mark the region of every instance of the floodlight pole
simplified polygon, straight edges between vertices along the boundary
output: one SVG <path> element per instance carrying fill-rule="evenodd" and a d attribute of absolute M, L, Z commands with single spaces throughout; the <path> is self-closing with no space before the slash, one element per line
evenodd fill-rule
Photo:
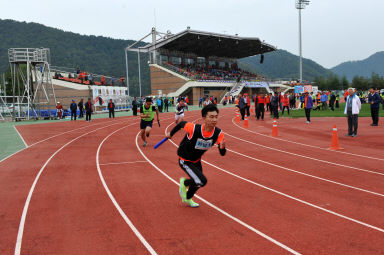
<path fill-rule="evenodd" d="M 126 47 L 125 51 L 126 65 L 126 75 L 127 87 L 127 91 L 128 97 L 130 96 L 129 85 L 129 74 L 128 69 L 129 71 L 128 66 L 128 51 Z"/>
<path fill-rule="evenodd" d="M 141 80 L 141 73 L 140 58 L 140 49 L 138 49 L 138 68 L 139 84 L 139 92 L 141 98 L 142 95 Z"/>
<path fill-rule="evenodd" d="M 310 0 L 296 0 L 296 9 L 298 9 L 299 13 L 299 53 L 300 57 L 299 64 L 300 82 L 301 84 L 303 80 L 302 67 L 302 38 L 301 21 L 301 11 L 303 8 L 304 10 L 306 5 L 309 5 Z"/>
<path fill-rule="evenodd" d="M 301 9 L 299 9 L 299 52 L 300 58 L 299 63 L 300 61 L 299 66 L 300 80 L 301 84 L 303 80 L 302 77 L 302 40 L 301 23 Z"/>

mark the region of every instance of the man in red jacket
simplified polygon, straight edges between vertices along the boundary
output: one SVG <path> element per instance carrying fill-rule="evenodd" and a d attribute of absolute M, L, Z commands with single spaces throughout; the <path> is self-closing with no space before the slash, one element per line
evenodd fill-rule
<path fill-rule="evenodd" d="M 250 116 L 250 96 L 249 98 L 248 94 L 243 94 L 247 96 L 245 97 L 246 103 L 246 112 L 247 116 Z"/>
<path fill-rule="evenodd" d="M 63 107 L 60 102 L 57 102 L 57 107 L 56 105 L 57 110 L 57 114 L 60 120 L 62 117 L 63 111 Z"/>
<path fill-rule="evenodd" d="M 287 94 L 284 94 L 283 98 L 282 99 L 283 106 L 282 111 L 282 115 L 284 115 L 284 110 L 287 109 L 288 113 L 289 116 L 289 96 L 288 98 Z"/>
<path fill-rule="evenodd" d="M 265 104 L 266 100 L 265 95 L 261 93 L 261 95 L 260 93 L 257 99 L 256 113 L 256 117 L 258 121 L 261 116 L 261 120 L 264 120 Z"/>

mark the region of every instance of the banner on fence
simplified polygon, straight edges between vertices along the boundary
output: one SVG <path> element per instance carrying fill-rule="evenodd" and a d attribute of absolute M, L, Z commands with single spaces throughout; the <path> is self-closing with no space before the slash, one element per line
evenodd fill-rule
<path fill-rule="evenodd" d="M 244 87 L 251 88 L 267 88 L 269 87 L 269 83 L 267 82 L 262 81 L 260 82 L 245 82 L 245 83 Z"/>
<path fill-rule="evenodd" d="M 294 92 L 297 94 L 303 93 L 304 91 L 304 87 L 302 86 L 295 86 L 294 88 Z"/>

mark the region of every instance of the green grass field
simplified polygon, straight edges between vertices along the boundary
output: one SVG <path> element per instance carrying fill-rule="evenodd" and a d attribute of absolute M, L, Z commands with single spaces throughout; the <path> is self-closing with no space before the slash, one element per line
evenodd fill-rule
<path fill-rule="evenodd" d="M 329 106 L 327 110 L 313 111 L 311 111 L 311 118 L 314 117 L 347 117 L 344 113 L 344 111 L 345 103 L 340 103 L 340 108 L 336 108 L 335 111 L 330 110 Z M 289 117 L 296 118 L 305 117 L 305 113 L 303 109 L 300 109 L 296 110 L 290 111 L 290 115 L 288 116 L 285 110 L 284 115 L 284 116 L 281 117 Z M 371 116 L 370 109 L 370 105 L 368 104 L 362 104 L 362 107 L 360 112 L 359 117 L 369 117 Z M 384 112 L 382 109 L 382 105 L 380 108 L 379 115 L 380 117 L 384 117 Z M 279 113 L 279 116 L 281 116 L 281 113 Z"/>

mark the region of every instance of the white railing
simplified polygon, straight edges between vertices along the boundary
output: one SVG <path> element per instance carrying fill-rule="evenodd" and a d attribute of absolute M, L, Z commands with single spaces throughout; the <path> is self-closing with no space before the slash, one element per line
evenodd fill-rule
<path fill-rule="evenodd" d="M 50 50 L 46 48 L 40 48 L 42 49 L 34 48 L 12 48 L 8 50 L 9 63 L 10 62 L 49 62 L 50 54 Z"/>

